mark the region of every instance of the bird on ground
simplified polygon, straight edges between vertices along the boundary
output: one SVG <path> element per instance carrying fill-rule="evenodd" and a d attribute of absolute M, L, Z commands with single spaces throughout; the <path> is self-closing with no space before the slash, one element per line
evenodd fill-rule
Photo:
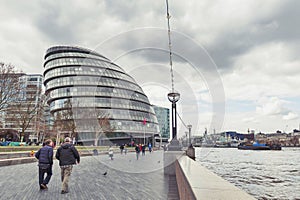
<path fill-rule="evenodd" d="M 106 172 L 102 174 L 105 176 L 106 174 L 107 176 L 107 172 Z"/>

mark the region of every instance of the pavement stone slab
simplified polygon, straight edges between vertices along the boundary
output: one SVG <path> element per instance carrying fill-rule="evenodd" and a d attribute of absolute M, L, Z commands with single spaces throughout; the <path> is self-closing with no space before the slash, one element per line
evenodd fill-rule
<path fill-rule="evenodd" d="M 82 157 L 79 165 L 74 166 L 69 185 L 70 192 L 66 194 L 60 194 L 61 189 L 60 170 L 57 159 L 54 161 L 53 170 L 53 175 L 48 186 L 49 190 L 40 192 L 38 182 L 38 167 L 36 162 L 27 164 L 6 166 L 0 168 L 0 199 L 16 199 L 20 200 L 35 199 L 63 199 L 102 200 L 136 199 L 155 200 L 168 198 L 169 185 L 169 177 L 164 175 L 163 170 L 163 151 L 157 151 L 151 154 L 147 152 L 145 156 L 141 156 L 137 161 L 135 153 L 119 154 L 114 154 L 114 160 L 110 160 L 108 155 Z M 102 174 L 107 171 L 107 176 Z"/>

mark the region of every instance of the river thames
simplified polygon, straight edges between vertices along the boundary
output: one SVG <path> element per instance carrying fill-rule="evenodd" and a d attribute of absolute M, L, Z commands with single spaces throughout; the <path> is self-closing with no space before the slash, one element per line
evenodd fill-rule
<path fill-rule="evenodd" d="M 280 151 L 263 151 L 239 150 L 236 148 L 196 148 L 196 161 L 200 162 L 201 164 L 220 176 L 258 199 L 278 199 L 282 200 L 287 199 L 300 200 L 300 148 L 284 148 Z"/>

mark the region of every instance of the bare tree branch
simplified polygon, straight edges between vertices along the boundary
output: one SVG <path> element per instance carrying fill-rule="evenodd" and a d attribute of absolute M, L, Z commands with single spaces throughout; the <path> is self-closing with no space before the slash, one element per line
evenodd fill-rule
<path fill-rule="evenodd" d="M 75 137 L 77 136 L 76 127 L 76 125 L 74 121 L 73 109 L 73 105 L 72 104 L 71 99 L 69 99 L 65 101 L 63 109 L 59 112 L 57 112 L 54 125 L 57 131 L 61 132 L 65 134 L 64 136 Z"/>
<path fill-rule="evenodd" d="M 7 110 L 9 114 L 11 119 L 16 127 L 17 128 L 21 130 L 21 135 L 25 135 L 26 130 L 31 126 L 32 130 L 36 131 L 34 126 L 33 119 L 38 116 L 37 115 L 39 111 L 40 107 L 40 102 L 38 101 L 42 100 L 39 97 L 41 93 L 41 89 L 35 87 L 30 90 L 26 89 L 19 97 L 18 100 L 8 105 Z"/>
<path fill-rule="evenodd" d="M 21 76 L 25 74 L 21 73 L 18 73 L 16 69 L 13 65 L 0 62 L 0 112 L 6 109 L 9 103 L 15 101 L 17 98 L 20 92 L 21 88 L 21 84 L 19 80 L 20 75 Z"/>

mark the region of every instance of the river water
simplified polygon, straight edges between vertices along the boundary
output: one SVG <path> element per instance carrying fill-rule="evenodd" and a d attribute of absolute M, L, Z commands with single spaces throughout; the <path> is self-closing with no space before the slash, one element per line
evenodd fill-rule
<path fill-rule="evenodd" d="M 220 176 L 258 199 L 278 199 L 283 200 L 287 199 L 300 200 L 300 148 L 284 148 L 280 151 L 263 151 L 239 150 L 236 148 L 196 148 L 196 161 L 200 162 L 201 164 Z"/>

